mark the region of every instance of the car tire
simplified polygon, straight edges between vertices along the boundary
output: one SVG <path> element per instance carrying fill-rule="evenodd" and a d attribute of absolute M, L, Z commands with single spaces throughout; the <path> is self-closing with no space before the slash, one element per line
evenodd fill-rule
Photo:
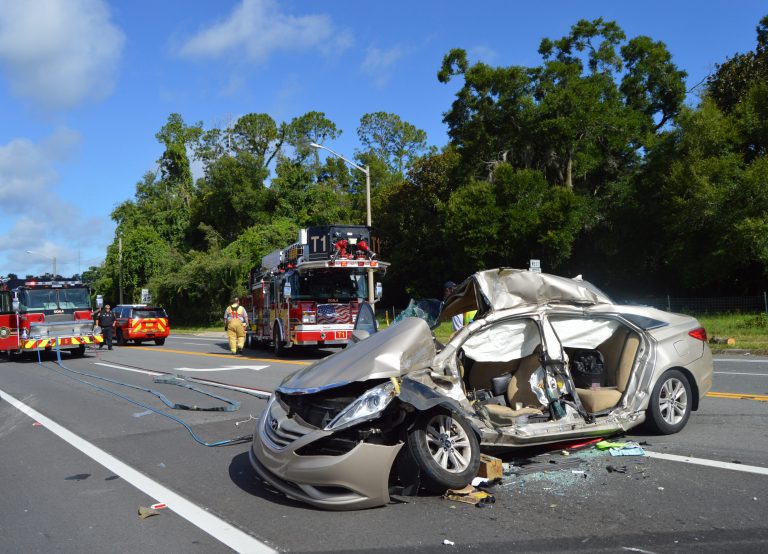
<path fill-rule="evenodd" d="M 116 335 L 116 341 L 118 346 L 124 346 L 126 342 L 123 336 L 122 330 L 118 328 Z"/>
<path fill-rule="evenodd" d="M 154 341 L 157 346 L 161 346 L 165 344 L 165 338 L 158 338 L 160 339 L 155 339 Z"/>
<path fill-rule="evenodd" d="M 143 342 L 143 340 L 135 339 L 134 342 L 135 345 L 140 346 Z"/>
<path fill-rule="evenodd" d="M 274 328 L 273 337 L 273 349 L 274 355 L 280 357 L 285 354 L 285 344 L 283 340 L 282 333 L 279 325 L 275 324 Z"/>
<path fill-rule="evenodd" d="M 80 345 L 75 349 L 71 350 L 71 357 L 76 358 L 78 358 L 84 356 L 86 351 L 86 346 L 84 345 Z"/>
<path fill-rule="evenodd" d="M 691 387 L 688 379 L 680 370 L 672 369 L 661 375 L 653 389 L 650 399 L 649 407 L 646 412 L 646 423 L 650 429 L 660 434 L 674 434 L 683 429 L 689 418 L 693 401 Z"/>
<path fill-rule="evenodd" d="M 420 415 L 408 433 L 406 444 L 408 452 L 420 468 L 421 485 L 432 492 L 442 493 L 449 489 L 459 489 L 468 485 L 477 474 L 480 464 L 480 451 L 479 442 L 475 433 L 467 421 L 457 414 L 444 411 L 430 411 Z"/>

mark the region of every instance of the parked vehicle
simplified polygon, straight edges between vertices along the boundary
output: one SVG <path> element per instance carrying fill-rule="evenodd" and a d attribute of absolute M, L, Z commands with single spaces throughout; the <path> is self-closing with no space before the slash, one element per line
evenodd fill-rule
<path fill-rule="evenodd" d="M 679 433 L 712 385 L 712 359 L 704 330 L 694 318 L 645 307 L 619 305 L 586 281 L 511 269 L 480 271 L 462 283 L 446 301 L 437 322 L 471 310 L 478 310 L 473 322 L 453 335 L 445 346 L 436 341 L 425 320 L 412 316 L 376 333 L 355 330 L 355 342 L 346 349 L 288 376 L 274 393 L 257 424 L 249 459 L 258 474 L 269 484 L 290 497 L 318 507 L 339 510 L 365 508 L 387 504 L 393 480 L 438 492 L 467 485 L 478 472 L 481 450 L 505 449 L 620 433 L 643 423 L 661 434 Z"/>
<path fill-rule="evenodd" d="M 11 289 L 4 283 L 0 283 L 0 351 L 13 355 L 29 352 L 59 350 L 68 351 L 74 356 L 81 356 L 85 353 L 87 345 L 100 344 L 103 340 L 100 335 L 94 335 L 94 325 L 91 316 L 90 289 L 79 281 L 42 281 L 28 280 Z"/>
<path fill-rule="evenodd" d="M 169 320 L 166 311 L 161 307 L 142 304 L 134 305 L 118 305 L 113 309 L 116 319 L 115 337 L 118 345 L 123 345 L 129 341 L 139 344 L 147 340 L 153 340 L 158 345 L 163 345 L 170 332 Z"/>
<path fill-rule="evenodd" d="M 378 259 L 378 238 L 369 227 L 357 225 L 329 225 L 301 229 L 297 242 L 282 250 L 277 250 L 263 257 L 261 266 L 251 269 L 247 294 L 242 299 L 242 304 L 248 312 L 251 324 L 247 334 L 248 346 L 271 345 L 276 355 L 281 356 L 292 346 L 345 346 L 349 341 L 360 306 L 373 296 L 381 297 L 381 286 L 378 282 L 374 290 L 370 290 L 373 272 L 383 275 L 389 264 Z"/>

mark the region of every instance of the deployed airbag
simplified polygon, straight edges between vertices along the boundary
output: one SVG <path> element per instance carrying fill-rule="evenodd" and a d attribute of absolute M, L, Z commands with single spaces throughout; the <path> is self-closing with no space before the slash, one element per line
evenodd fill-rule
<path fill-rule="evenodd" d="M 534 321 L 527 319 L 502 322 L 485 329 L 469 338 L 462 347 L 466 356 L 480 362 L 506 362 L 516 359 L 522 358 L 531 354 L 541 341 L 537 326 Z"/>

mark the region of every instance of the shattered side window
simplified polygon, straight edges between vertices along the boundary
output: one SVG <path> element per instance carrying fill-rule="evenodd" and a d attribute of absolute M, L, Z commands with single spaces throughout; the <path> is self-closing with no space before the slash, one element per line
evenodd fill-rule
<path fill-rule="evenodd" d="M 473 334 L 462 346 L 465 355 L 479 362 L 489 361 L 506 362 L 530 355 L 541 342 L 541 338 L 538 327 L 534 321 L 529 319 L 509 320 L 490 325 Z"/>
<path fill-rule="evenodd" d="M 407 308 L 397 315 L 393 322 L 393 324 L 409 317 L 417 317 L 425 320 L 432 330 L 437 326 L 437 319 L 442 308 L 442 302 L 436 299 L 427 299 L 411 300 Z"/>

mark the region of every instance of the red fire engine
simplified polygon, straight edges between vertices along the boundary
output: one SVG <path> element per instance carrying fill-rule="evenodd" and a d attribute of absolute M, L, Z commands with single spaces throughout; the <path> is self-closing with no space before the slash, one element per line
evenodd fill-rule
<path fill-rule="evenodd" d="M 242 302 L 248 312 L 251 326 L 247 333 L 249 346 L 272 344 L 276 354 L 281 355 L 285 349 L 295 345 L 325 346 L 330 345 L 346 345 L 349 341 L 360 305 L 370 299 L 367 275 L 370 270 L 384 274 L 389 264 L 378 259 L 379 238 L 366 226 L 341 225 L 309 227 L 300 231 L 298 241 L 284 250 L 277 250 L 264 257 L 260 268 L 255 268 L 250 272 L 249 294 Z M 381 297 L 381 285 L 377 282 L 375 298 Z"/>
<path fill-rule="evenodd" d="M 77 281 L 28 281 L 10 291 L 7 283 L 0 286 L 0 352 L 15 354 L 26 352 L 61 349 L 71 351 L 72 355 L 83 355 L 87 345 L 101 343 L 104 339 L 99 335 L 93 335 L 94 323 L 92 317 L 89 288 Z"/>

